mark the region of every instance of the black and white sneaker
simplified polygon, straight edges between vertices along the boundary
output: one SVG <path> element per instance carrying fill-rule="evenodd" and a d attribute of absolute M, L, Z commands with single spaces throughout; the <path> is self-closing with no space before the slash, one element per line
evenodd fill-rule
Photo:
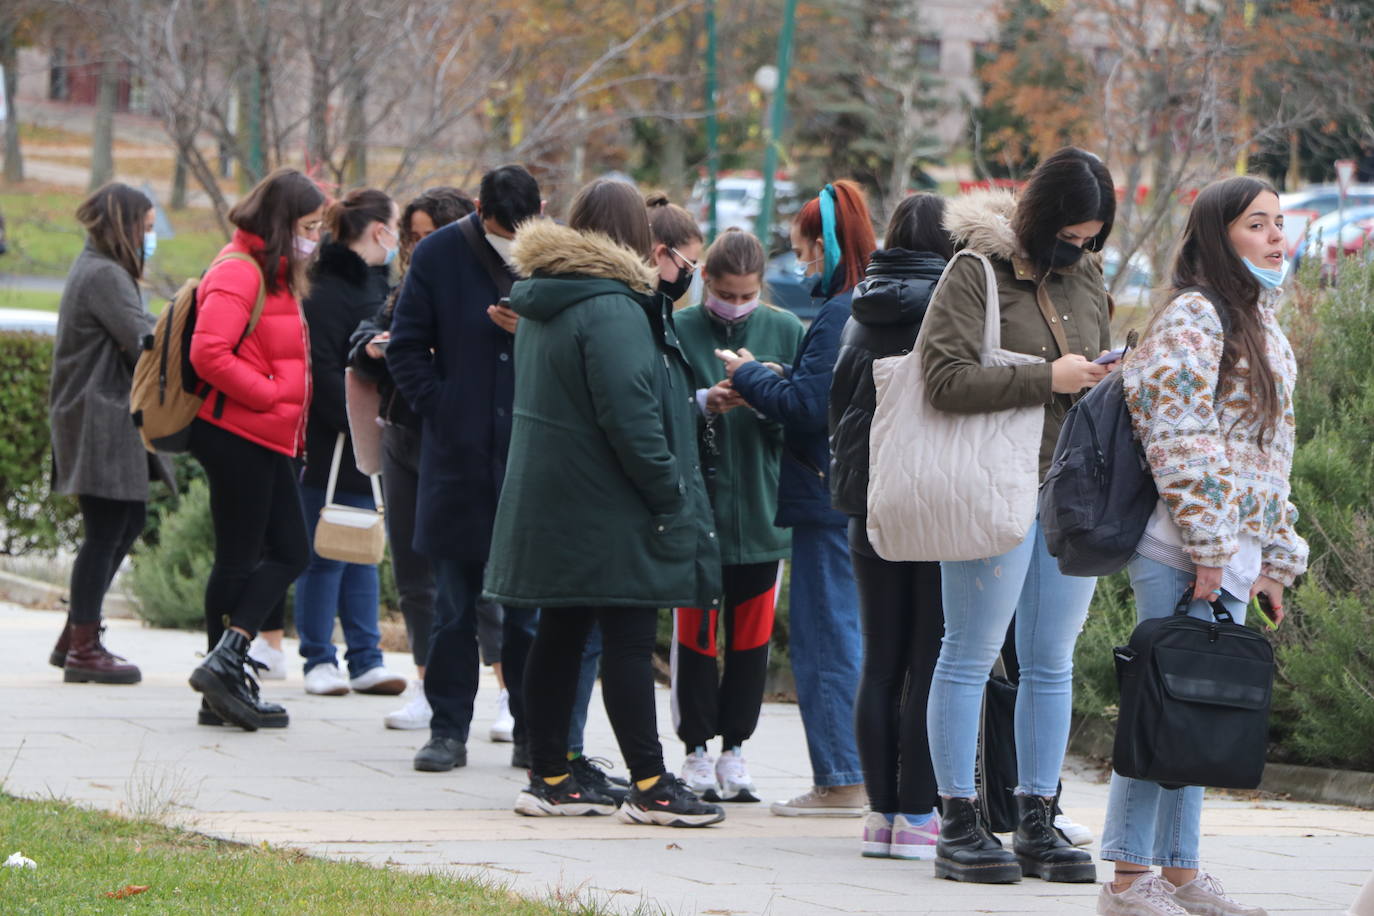
<path fill-rule="evenodd" d="M 721 806 L 702 801 L 682 780 L 670 773 L 665 773 L 654 785 L 643 791 L 632 785 L 627 797 L 617 810 L 617 817 L 624 822 L 679 827 L 700 827 L 724 821 L 725 815 Z"/>
<path fill-rule="evenodd" d="M 575 816 L 610 815 L 616 811 L 616 801 L 607 795 L 588 789 L 580 784 L 575 774 L 553 786 L 543 778 L 530 772 L 530 783 L 518 795 L 514 808 L 515 812 L 527 816 Z"/>
<path fill-rule="evenodd" d="M 586 789 L 612 798 L 617 806 L 630 794 L 628 782 L 612 776 L 605 771 L 611 763 L 601 758 L 590 758 L 580 755 L 569 762 L 569 768 L 573 776 Z"/>

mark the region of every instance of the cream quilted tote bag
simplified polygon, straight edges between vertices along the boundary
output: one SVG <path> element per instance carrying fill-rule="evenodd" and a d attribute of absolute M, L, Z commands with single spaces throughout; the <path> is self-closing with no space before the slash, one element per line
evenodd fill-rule
<path fill-rule="evenodd" d="M 1023 540 L 1035 518 L 1044 407 L 1036 406 L 973 414 L 956 414 L 935 409 L 928 400 L 921 355 L 925 324 L 911 353 L 877 360 L 872 364 L 877 402 L 871 429 L 867 532 L 875 551 L 888 561 L 957 561 L 992 557 L 1007 552 Z M 930 301 L 936 302 L 952 267 L 960 257 L 974 257 L 983 264 L 986 280 L 986 312 L 981 358 L 983 367 L 1044 363 L 1042 358 L 1001 349 L 1000 306 L 992 264 L 977 252 L 961 251 L 949 262 Z"/>

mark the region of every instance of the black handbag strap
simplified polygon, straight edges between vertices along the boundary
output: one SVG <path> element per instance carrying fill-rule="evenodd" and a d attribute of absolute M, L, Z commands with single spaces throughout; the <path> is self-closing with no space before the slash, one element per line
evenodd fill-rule
<path fill-rule="evenodd" d="M 458 221 L 459 228 L 476 256 L 482 263 L 497 290 L 498 299 L 508 297 L 514 281 L 509 268 L 486 241 L 483 233 L 477 229 L 479 216 L 475 213 Z"/>
<path fill-rule="evenodd" d="M 1219 599 L 1208 602 L 1215 621 L 1221 623 L 1235 623 L 1233 616 L 1221 601 Z M 1174 611 L 1175 616 L 1187 616 L 1189 607 L 1193 601 L 1194 585 L 1189 585 L 1184 591 Z"/>

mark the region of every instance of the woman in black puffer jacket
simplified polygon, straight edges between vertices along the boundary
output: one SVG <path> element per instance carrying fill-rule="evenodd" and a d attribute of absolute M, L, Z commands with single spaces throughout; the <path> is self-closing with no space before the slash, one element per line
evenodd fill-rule
<path fill-rule="evenodd" d="M 890 562 L 877 556 L 866 536 L 870 428 L 876 401 L 872 369 L 873 360 L 911 351 L 932 293 L 954 248 L 942 226 L 944 200 L 932 194 L 918 194 L 904 199 L 894 212 L 885 237 L 886 248 L 875 253 L 853 298 L 852 315 L 844 329 L 831 390 L 829 420 L 832 447 L 831 492 L 833 506 L 849 516 L 848 538 L 859 595 L 865 651 L 855 713 L 857 742 L 872 812 L 864 823 L 862 853 L 868 857 L 933 858 L 940 823 L 933 813 L 938 799 L 926 733 L 927 694 L 943 634 L 940 567 L 936 562 Z"/>

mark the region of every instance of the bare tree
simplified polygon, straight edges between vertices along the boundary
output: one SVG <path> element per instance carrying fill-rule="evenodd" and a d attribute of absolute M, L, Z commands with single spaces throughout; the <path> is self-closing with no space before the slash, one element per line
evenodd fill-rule
<path fill-rule="evenodd" d="M 7 183 L 18 183 L 24 180 L 23 158 L 19 132 L 18 111 L 15 101 L 19 77 L 18 62 L 19 31 L 28 12 L 27 5 L 19 0 L 6 0 L 4 7 L 0 9 L 0 67 L 4 72 L 4 99 L 7 116 L 5 121 L 4 140 L 5 159 L 4 178 Z"/>

